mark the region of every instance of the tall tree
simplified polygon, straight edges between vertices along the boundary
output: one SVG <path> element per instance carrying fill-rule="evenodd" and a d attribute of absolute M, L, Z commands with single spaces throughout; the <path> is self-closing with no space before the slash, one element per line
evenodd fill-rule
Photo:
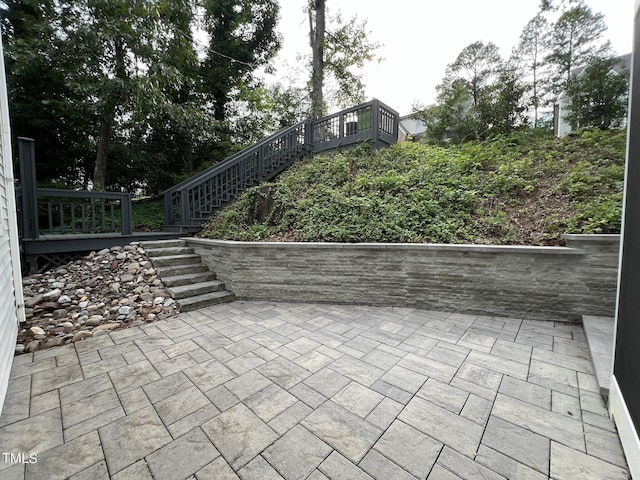
<path fill-rule="evenodd" d="M 564 9 L 568 7 L 580 5 L 585 5 L 584 0 L 541 0 L 539 8 L 541 13 L 548 12 L 555 12 Z"/>
<path fill-rule="evenodd" d="M 106 188 L 107 164 L 114 129 L 128 116 L 134 116 L 141 110 L 170 112 L 175 107 L 173 93 L 185 84 L 187 78 L 182 69 L 185 58 L 194 58 L 195 54 L 190 41 L 190 28 L 182 21 L 177 21 L 182 15 L 190 15 L 191 4 L 190 0 L 177 0 L 172 2 L 132 0 L 82 0 L 75 2 L 60 2 L 58 9 L 60 25 L 58 36 L 60 45 L 69 57 L 82 57 L 85 61 L 77 72 L 67 72 L 74 90 L 84 93 L 86 102 L 96 113 L 99 119 L 99 127 L 96 133 L 96 157 L 93 177 L 94 189 Z"/>
<path fill-rule="evenodd" d="M 242 85 L 251 85 L 254 81 L 254 72 L 261 67 L 269 67 L 269 63 L 277 53 L 281 43 L 276 28 L 279 12 L 279 6 L 277 0 L 203 0 L 205 29 L 209 37 L 209 41 L 205 59 L 202 66 L 203 91 L 212 99 L 215 118 L 220 121 L 225 120 L 226 114 L 225 107 L 232 99 L 233 92 Z"/>
<path fill-rule="evenodd" d="M 480 137 L 511 132 L 526 124 L 526 118 L 525 113 L 527 108 L 523 98 L 528 88 L 526 84 L 521 81 L 516 70 L 511 68 L 503 68 L 498 75 L 496 82 L 488 88 L 487 92 L 483 95 L 477 107 L 478 111 L 480 131 L 478 132 Z"/>
<path fill-rule="evenodd" d="M 572 70 L 583 64 L 591 57 L 595 55 L 603 55 L 609 47 L 608 43 L 603 45 L 599 43 L 606 28 L 602 14 L 593 12 L 589 7 L 583 4 L 579 4 L 562 13 L 554 25 L 550 38 L 550 52 L 545 59 L 552 69 L 551 78 L 551 92 L 557 95 L 567 87 L 570 79 Z"/>
<path fill-rule="evenodd" d="M 310 0 L 308 6 L 310 33 L 310 42 L 312 53 L 310 61 L 311 67 L 310 85 L 311 107 L 311 117 L 317 118 L 323 115 L 328 100 L 341 106 L 348 106 L 364 101 L 364 84 L 362 76 L 356 69 L 363 67 L 365 63 L 374 59 L 376 50 L 380 47 L 379 43 L 370 40 L 366 21 L 360 22 L 356 16 L 345 22 L 339 12 L 335 15 L 327 16 L 326 0 Z"/>
<path fill-rule="evenodd" d="M 324 97 L 323 93 L 324 85 L 324 47 L 325 49 L 326 11 L 325 0 L 310 0 L 308 10 L 310 30 L 310 44 L 312 52 L 311 94 L 311 118 L 317 119 L 322 116 L 324 108 Z"/>
<path fill-rule="evenodd" d="M 195 169 L 203 158 L 211 158 L 210 152 L 221 124 L 210 117 L 210 112 L 224 112 L 224 97 L 216 106 L 215 95 L 220 91 L 229 92 L 251 79 L 252 70 L 245 66 L 232 74 L 216 77 L 215 90 L 203 85 L 200 67 L 192 36 L 196 15 L 204 11 L 197 0 L 66 0 L 6 0 L 1 11 L 8 61 L 12 120 L 17 134 L 31 136 L 36 139 L 41 178 L 66 180 L 84 171 L 84 178 L 93 178 L 95 188 L 126 186 L 139 182 L 160 186 L 159 174 L 155 176 L 153 167 L 177 174 Z M 235 16 L 244 15 L 242 21 L 232 22 L 234 42 L 252 47 L 251 58 L 262 57 L 261 42 L 252 43 L 253 37 L 263 37 L 270 28 L 267 24 L 252 21 L 258 13 L 275 25 L 277 10 L 271 0 L 246 0 L 243 8 L 231 8 Z M 215 49 L 218 60 L 229 63 L 220 49 Z M 207 30 L 206 22 L 213 17 L 204 15 L 202 28 Z"/>
<path fill-rule="evenodd" d="M 73 90 L 69 83 L 67 70 L 74 71 L 82 67 L 83 59 L 66 55 L 64 49 L 58 48 L 55 20 L 59 17 L 53 0 L 5 0 L 1 10 L 3 42 L 5 46 L 6 66 L 12 128 L 13 135 L 36 139 L 36 166 L 39 180 L 58 181 L 77 186 L 82 185 L 82 181 L 91 176 L 89 171 L 95 157 L 94 145 L 89 135 L 78 135 L 76 131 L 89 125 L 88 132 L 96 129 L 96 118 L 91 110 L 82 106 L 83 95 Z"/>
<path fill-rule="evenodd" d="M 538 14 L 526 24 L 520 36 L 519 42 L 512 55 L 513 60 L 517 63 L 524 74 L 524 77 L 529 79 L 530 90 L 531 94 L 530 99 L 531 106 L 533 107 L 533 125 L 535 129 L 538 125 L 538 111 L 541 104 L 542 88 L 541 81 L 544 65 L 544 60 L 548 45 L 549 23 L 542 14 Z"/>
<path fill-rule="evenodd" d="M 454 62 L 448 66 L 450 76 L 461 79 L 466 83 L 472 98 L 474 107 L 478 105 L 484 92 L 486 87 L 491 83 L 497 73 L 500 69 L 502 60 L 500 56 L 498 47 L 494 44 L 490 42 L 485 44 L 480 40 L 469 45 L 462 50 Z"/>
<path fill-rule="evenodd" d="M 442 83 L 437 88 L 438 94 L 437 103 L 417 115 L 427 126 L 427 136 L 431 141 L 459 143 L 470 140 L 489 137 L 490 135 L 512 131 L 524 124 L 526 107 L 524 96 L 528 88 L 512 65 L 502 62 L 497 46 L 479 41 L 469 45 L 462 50 L 453 63 L 449 65 Z"/>
<path fill-rule="evenodd" d="M 569 113 L 566 118 L 575 128 L 596 128 L 606 130 L 622 126 L 626 117 L 629 82 L 629 72 L 619 58 L 612 57 L 606 58 L 593 57 L 588 63 L 582 72 L 570 79 L 566 92 L 570 100 Z"/>
<path fill-rule="evenodd" d="M 446 79 L 437 88 L 438 94 L 436 104 L 420 111 L 415 115 L 424 122 L 426 127 L 426 136 L 429 141 L 436 143 L 460 143 L 477 138 L 478 126 L 478 116 L 467 84 L 461 78 L 450 81 Z"/>

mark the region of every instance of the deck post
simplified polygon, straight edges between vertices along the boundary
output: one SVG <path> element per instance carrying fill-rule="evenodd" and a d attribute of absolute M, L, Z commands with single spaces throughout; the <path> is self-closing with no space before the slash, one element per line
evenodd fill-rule
<path fill-rule="evenodd" d="M 173 221 L 172 202 L 171 193 L 167 191 L 164 194 L 164 207 L 165 225 L 172 225 Z"/>
<path fill-rule="evenodd" d="M 399 118 L 399 114 L 396 112 L 394 112 L 393 119 L 394 123 L 393 128 L 393 133 L 394 143 L 398 143 L 399 133 L 399 123 L 400 119 Z"/>
<path fill-rule="evenodd" d="M 187 188 L 183 188 L 180 190 L 181 214 L 181 225 L 185 226 L 191 224 L 190 212 L 190 208 Z"/>
<path fill-rule="evenodd" d="M 375 99 L 371 102 L 372 116 L 372 138 L 374 147 L 377 149 L 380 147 L 379 140 L 380 134 L 379 136 L 380 120 L 380 104 L 379 100 Z"/>
<path fill-rule="evenodd" d="M 312 119 L 307 119 L 305 127 L 305 146 L 308 152 L 314 152 L 314 127 L 315 123 Z"/>
<path fill-rule="evenodd" d="M 132 216 L 131 193 L 123 193 L 121 201 L 121 209 L 122 235 L 132 235 Z"/>
<path fill-rule="evenodd" d="M 39 237 L 36 183 L 35 150 L 35 143 L 33 139 L 22 137 L 18 138 L 20 169 L 20 177 L 22 201 L 22 208 L 23 238 L 31 239 L 35 239 Z"/>

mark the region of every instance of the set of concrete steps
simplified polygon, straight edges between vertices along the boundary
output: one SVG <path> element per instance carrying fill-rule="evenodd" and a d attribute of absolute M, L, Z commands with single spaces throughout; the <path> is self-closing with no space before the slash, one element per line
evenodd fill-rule
<path fill-rule="evenodd" d="M 233 293 L 226 290 L 224 283 L 216 279 L 215 273 L 210 271 L 208 267 L 201 262 L 200 256 L 195 254 L 193 248 L 187 246 L 185 240 L 176 240 L 141 242 L 159 277 L 180 307 L 181 311 L 189 311 L 220 303 L 233 301 L 235 297 Z"/>

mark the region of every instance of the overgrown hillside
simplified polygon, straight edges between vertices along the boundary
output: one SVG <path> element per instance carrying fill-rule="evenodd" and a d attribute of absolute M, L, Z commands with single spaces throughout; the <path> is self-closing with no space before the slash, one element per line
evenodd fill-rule
<path fill-rule="evenodd" d="M 406 142 L 377 152 L 364 147 L 333 155 L 312 158 L 295 165 L 273 182 L 263 184 L 247 191 L 205 226 L 201 236 L 220 239 L 251 240 L 364 242 L 419 242 L 517 244 L 558 244 L 562 233 L 616 233 L 620 230 L 625 144 L 625 132 L 587 132 L 561 139 L 522 133 L 446 148 Z"/>

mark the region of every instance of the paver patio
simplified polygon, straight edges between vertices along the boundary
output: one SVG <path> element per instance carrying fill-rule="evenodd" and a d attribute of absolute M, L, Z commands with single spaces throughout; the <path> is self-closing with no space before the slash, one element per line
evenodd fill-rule
<path fill-rule="evenodd" d="M 115 332 L 70 345 L 16 357 L 0 425 L 1 479 L 270 479 L 500 479 L 629 479 L 627 467 L 614 425 L 599 393 L 581 325 L 424 311 L 407 308 L 388 308 L 237 301 L 188 313 L 167 320 Z"/>

